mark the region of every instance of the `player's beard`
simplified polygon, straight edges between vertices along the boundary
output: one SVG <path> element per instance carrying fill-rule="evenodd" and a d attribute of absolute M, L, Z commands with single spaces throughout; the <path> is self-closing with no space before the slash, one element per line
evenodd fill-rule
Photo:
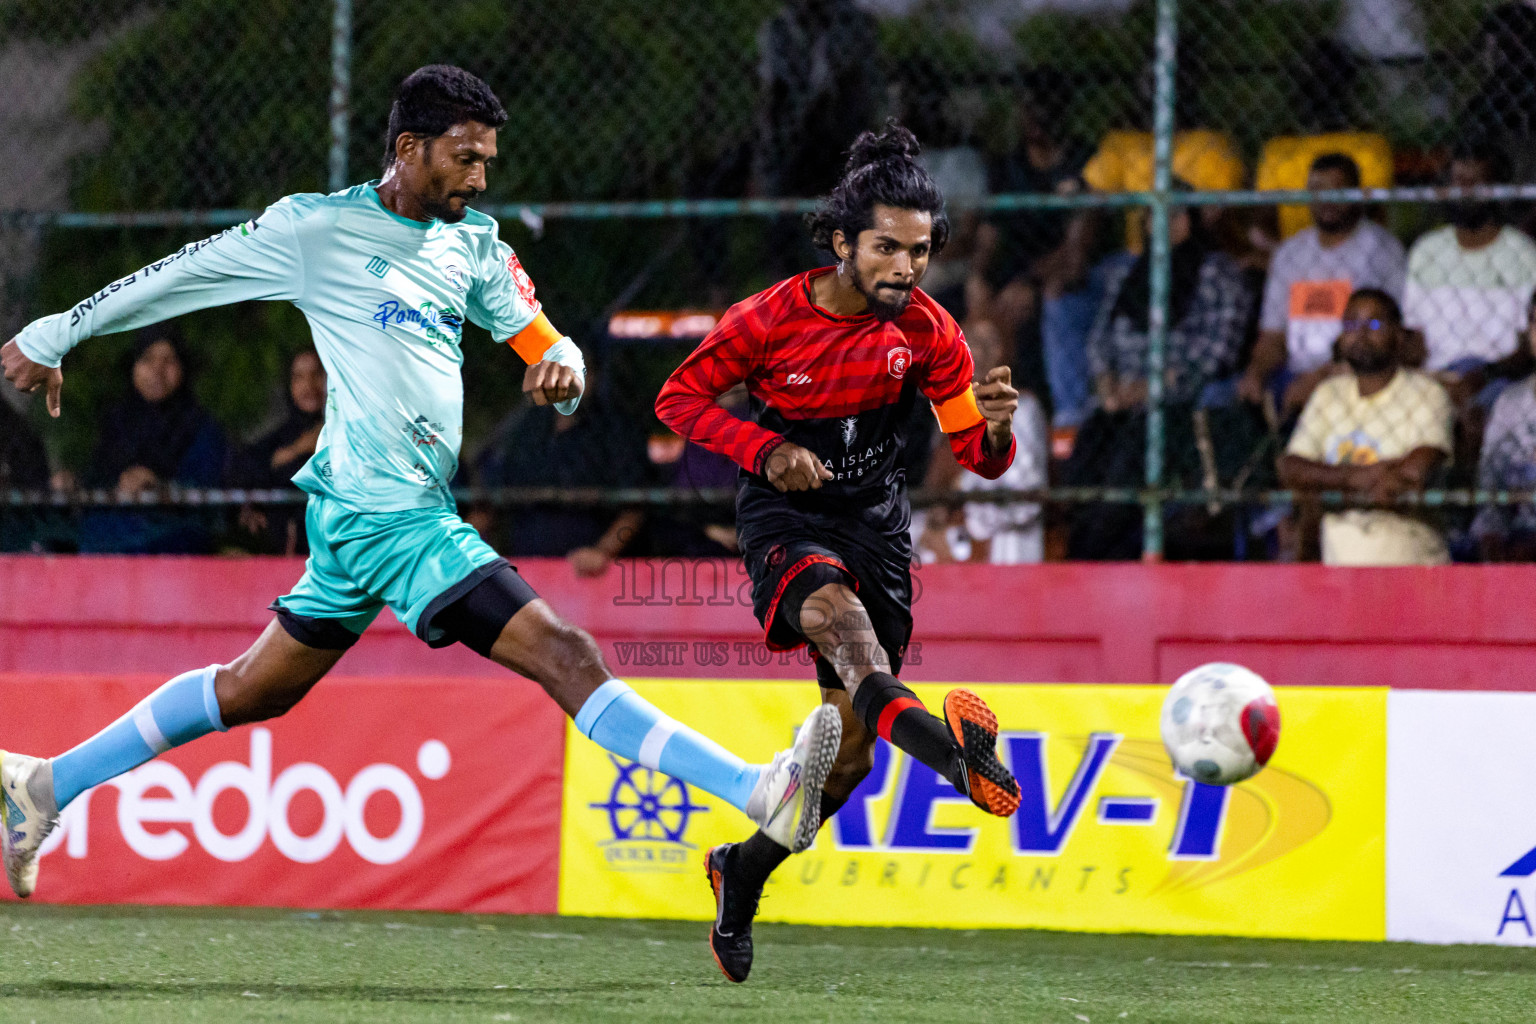
<path fill-rule="evenodd" d="M 896 320 L 906 311 L 911 299 L 911 287 L 904 289 L 899 300 L 892 302 L 881 298 L 876 287 L 871 287 L 867 285 L 856 264 L 850 263 L 851 279 L 854 286 L 865 298 L 871 313 L 882 323 Z"/>
<path fill-rule="evenodd" d="M 463 191 L 459 192 L 449 192 L 443 195 L 441 199 L 423 203 L 423 208 L 430 216 L 447 223 L 458 223 L 464 219 L 469 209 L 469 204 L 480 195 L 479 191 Z M 451 202 L 455 197 L 464 199 L 466 204 L 456 209 Z"/>

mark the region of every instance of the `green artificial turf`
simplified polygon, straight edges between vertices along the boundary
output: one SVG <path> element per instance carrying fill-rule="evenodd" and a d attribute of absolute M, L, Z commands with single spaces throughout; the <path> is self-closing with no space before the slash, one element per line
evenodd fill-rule
<path fill-rule="evenodd" d="M 758 959 L 749 983 L 733 986 L 719 974 L 704 944 L 704 926 L 695 923 L 413 914 L 10 906 L 0 913 L 0 1022 L 338 1021 L 803 1022 L 1094 1022 L 1356 1024 L 1536 1021 L 1536 950 L 1019 932 L 758 926 Z"/>

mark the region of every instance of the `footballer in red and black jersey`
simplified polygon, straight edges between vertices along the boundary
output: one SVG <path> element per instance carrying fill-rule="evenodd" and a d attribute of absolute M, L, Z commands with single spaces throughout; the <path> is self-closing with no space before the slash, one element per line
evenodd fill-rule
<path fill-rule="evenodd" d="M 946 311 L 918 288 L 901 317 L 883 322 L 870 313 L 840 317 L 817 306 L 812 297 L 812 280 L 834 270 L 829 267 L 798 275 L 733 306 L 718 325 L 672 375 L 660 393 L 656 409 L 663 422 L 689 440 L 727 456 L 743 467 L 742 494 L 757 490 L 798 511 L 856 519 L 886 535 L 905 534 L 908 517 L 900 458 L 909 411 L 919 395 L 930 402 L 961 466 L 994 479 L 1010 466 L 1015 449 L 992 455 L 984 446 L 985 424 L 972 391 L 974 364 L 960 327 Z M 816 491 L 781 493 L 764 479 L 764 466 L 774 449 L 789 440 L 819 457 L 834 476 Z M 742 382 L 752 398 L 753 422 L 739 420 L 716 405 L 716 397 Z"/>
<path fill-rule="evenodd" d="M 995 367 L 973 385 L 973 358 L 954 319 L 916 287 L 950 233 L 940 190 L 917 160 L 921 148 L 911 132 L 891 120 L 880 133 L 866 132 L 853 141 L 844 176 L 808 221 L 814 243 L 837 258 L 837 265 L 796 276 L 736 305 L 662 388 L 656 407 L 662 421 L 697 444 L 732 458 L 741 466 L 736 529 L 767 646 L 783 650 L 811 642 L 824 703 L 839 705 L 845 729 L 821 795 L 823 818 L 835 812 L 869 771 L 877 735 L 947 780 L 986 812 L 1006 817 L 1018 809 L 1019 785 L 996 755 L 997 718 L 978 695 L 959 688 L 946 695 L 940 719 L 899 679 L 913 625 L 910 518 L 902 456 L 917 401 L 929 401 L 960 465 L 993 479 L 1008 469 L 1014 454 L 1012 419 L 1018 400 L 1007 367 Z M 718 910 L 709 943 L 719 968 L 733 981 L 745 981 L 753 959 L 751 924 L 764 884 L 788 851 L 761 833 L 709 853 L 709 875 Z M 740 422 L 716 404 L 717 397 L 740 383 L 752 398 L 753 422 Z"/>
<path fill-rule="evenodd" d="M 944 309 L 916 287 L 905 310 L 892 321 L 870 314 L 838 316 L 815 304 L 812 289 L 815 278 L 836 271 L 829 267 L 801 274 L 737 304 L 665 383 L 655 407 L 663 422 L 689 440 L 731 458 L 742 467 L 737 502 L 737 526 L 744 559 L 754 582 L 754 607 L 771 648 L 792 648 L 805 641 L 790 624 L 776 621 L 775 611 L 786 586 L 805 569 L 824 564 L 846 573 L 873 619 L 881 642 L 898 664 L 911 632 L 910 515 L 902 457 L 913 402 L 929 401 L 960 465 L 988 478 L 997 478 L 1011 465 L 1015 445 L 998 454 L 987 451 L 985 422 L 972 389 L 974 364 L 960 327 Z M 819 458 L 831 475 L 818 489 L 780 492 L 765 476 L 769 458 L 785 442 L 801 446 Z M 717 405 L 716 398 L 740 382 L 752 398 L 753 421 L 739 420 Z M 824 685 L 839 686 L 834 673 L 818 672 Z"/>

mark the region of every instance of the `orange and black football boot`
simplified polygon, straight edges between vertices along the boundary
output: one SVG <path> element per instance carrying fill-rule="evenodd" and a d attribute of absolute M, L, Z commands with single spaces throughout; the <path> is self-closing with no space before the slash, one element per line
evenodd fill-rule
<path fill-rule="evenodd" d="M 739 983 L 747 979 L 753 960 L 752 924 L 758 908 L 762 888 L 752 889 L 736 881 L 738 874 L 728 870 L 728 854 L 735 844 L 724 844 L 707 851 L 705 863 L 707 876 L 717 904 L 717 915 L 711 930 L 709 943 L 717 965 L 729 980 Z"/>
<path fill-rule="evenodd" d="M 996 752 L 998 725 L 996 716 L 982 699 L 971 691 L 962 688 L 949 691 L 944 700 L 945 718 L 960 749 L 965 767 L 969 795 L 975 804 L 989 813 L 1001 817 L 1008 817 L 1016 813 L 1020 800 L 1020 790 L 1014 776 L 999 760 Z"/>

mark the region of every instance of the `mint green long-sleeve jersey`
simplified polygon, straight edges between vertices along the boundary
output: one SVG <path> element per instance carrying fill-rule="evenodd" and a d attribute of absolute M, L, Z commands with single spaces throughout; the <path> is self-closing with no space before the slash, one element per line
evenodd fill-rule
<path fill-rule="evenodd" d="M 42 318 L 26 326 L 15 340 L 28 359 L 53 367 L 77 344 L 91 336 L 135 329 L 200 309 L 251 300 L 289 301 L 305 314 L 329 381 L 328 405 L 317 451 L 293 479 L 298 487 L 364 513 L 453 505 L 450 487 L 462 442 L 461 328 L 467 319 L 489 330 L 495 340 L 512 339 L 541 312 L 532 285 L 509 246 L 499 240 L 495 219 L 471 209 L 460 223 L 412 221 L 385 209 L 373 182 L 329 195 L 299 193 L 276 202 L 258 218 L 191 245 L 113 283 L 66 312 Z M 564 338 L 542 356 L 581 369 L 579 352 Z M 574 411 L 575 399 L 558 407 Z"/>

